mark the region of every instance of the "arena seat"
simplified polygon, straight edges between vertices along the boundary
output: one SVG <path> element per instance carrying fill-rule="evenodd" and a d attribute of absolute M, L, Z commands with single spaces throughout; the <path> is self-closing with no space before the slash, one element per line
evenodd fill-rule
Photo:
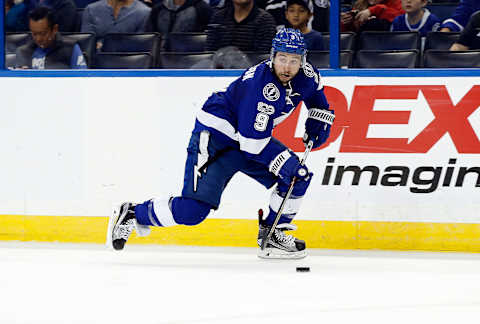
<path fill-rule="evenodd" d="M 161 52 L 159 56 L 159 63 L 158 67 L 165 69 L 196 69 L 194 68 L 203 69 L 213 69 L 212 62 L 214 52 L 198 52 L 194 53 L 188 52 Z"/>
<path fill-rule="evenodd" d="M 65 33 L 67 32 L 61 34 L 65 41 L 76 42 L 80 47 L 84 55 L 89 67 L 93 63 L 93 59 L 96 51 L 96 39 L 95 34 L 91 33 Z"/>
<path fill-rule="evenodd" d="M 146 69 L 154 67 L 152 54 L 146 52 L 142 53 L 137 52 L 133 53 L 124 52 L 108 53 L 102 52 L 104 53 L 97 53 L 95 60 L 94 68 L 99 69 Z"/>
<path fill-rule="evenodd" d="M 14 53 L 8 53 L 6 54 L 5 55 L 5 67 L 10 69 L 15 68 L 16 54 Z"/>
<path fill-rule="evenodd" d="M 152 32 L 148 32 L 144 33 L 114 33 L 106 34 L 103 40 L 102 52 L 112 53 L 113 52 L 118 53 L 122 52 L 135 53 L 150 53 L 155 64 L 156 64 L 158 57 L 158 53 L 160 50 L 161 41 L 162 37 L 160 33 Z"/>
<path fill-rule="evenodd" d="M 340 33 L 340 48 L 342 51 L 345 50 L 354 50 L 355 48 L 355 38 L 356 34 L 352 32 L 344 32 Z M 328 33 L 322 33 L 324 48 L 324 50 L 329 50 L 330 46 L 330 34 Z"/>
<path fill-rule="evenodd" d="M 268 52 L 244 52 L 247 56 L 252 65 L 255 65 L 265 60 L 269 59 L 271 54 Z"/>
<path fill-rule="evenodd" d="M 424 52 L 423 61 L 423 66 L 426 68 L 480 68 L 480 51 L 476 50 L 462 51 L 428 50 Z"/>
<path fill-rule="evenodd" d="M 358 41 L 357 46 L 358 50 L 411 50 L 415 49 L 420 50 L 421 42 L 421 38 L 419 32 L 401 31 L 396 32 L 384 31 L 365 31 L 357 36 Z"/>
<path fill-rule="evenodd" d="M 429 49 L 442 50 L 448 50 L 454 42 L 458 40 L 460 36 L 460 32 L 429 32 L 426 37 L 424 51 Z"/>
<path fill-rule="evenodd" d="M 5 38 L 5 52 L 8 53 L 15 53 L 17 48 L 17 47 L 21 46 L 25 44 L 30 40 L 32 39 L 31 33 L 27 32 L 19 32 L 15 33 L 6 33 Z"/>
<path fill-rule="evenodd" d="M 361 50 L 356 52 L 354 63 L 354 67 L 361 68 L 414 68 L 418 65 L 419 51 L 417 50 L 388 51 L 370 50 Z"/>
<path fill-rule="evenodd" d="M 169 33 L 166 38 L 165 51 L 172 52 L 204 52 L 206 43 L 207 35 L 206 33 L 192 32 L 178 32 L 174 33 Z"/>
<path fill-rule="evenodd" d="M 315 67 L 320 68 L 330 68 L 330 51 L 308 51 L 307 54 L 307 60 L 312 63 Z M 349 51 L 340 51 L 340 68 L 348 68 L 352 67 L 353 51 L 347 50 Z"/>
<path fill-rule="evenodd" d="M 106 34 L 103 41 L 102 52 L 150 52 L 153 56 L 153 52 L 157 52 L 160 44 L 161 38 L 161 34 L 153 32 L 149 33 L 114 33 Z"/>

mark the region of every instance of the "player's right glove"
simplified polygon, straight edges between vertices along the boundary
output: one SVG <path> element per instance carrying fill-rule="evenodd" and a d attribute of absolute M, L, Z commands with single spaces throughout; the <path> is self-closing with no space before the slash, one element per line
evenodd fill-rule
<path fill-rule="evenodd" d="M 309 171 L 305 165 L 301 166 L 298 156 L 292 153 L 288 150 L 285 150 L 275 157 L 272 161 L 269 166 L 269 171 L 280 177 L 281 181 L 287 184 L 290 184 L 294 176 L 295 178 L 304 180 L 309 177 Z"/>
<path fill-rule="evenodd" d="M 335 118 L 334 111 L 324 109 L 310 108 L 309 111 L 308 117 L 305 124 L 305 133 L 303 137 L 303 141 L 306 145 L 310 140 L 314 142 L 312 148 L 316 148 L 320 146 L 325 143 L 329 136 L 331 127 Z"/>

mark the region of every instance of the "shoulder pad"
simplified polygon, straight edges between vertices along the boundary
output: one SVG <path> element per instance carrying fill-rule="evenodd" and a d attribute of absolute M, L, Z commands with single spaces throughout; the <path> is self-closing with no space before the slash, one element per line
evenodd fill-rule
<path fill-rule="evenodd" d="M 317 90 L 321 90 L 323 87 L 323 85 L 320 79 L 319 73 L 318 72 L 310 63 L 306 62 L 303 67 L 303 73 L 309 78 L 314 78 L 315 83 L 319 84 L 318 85 Z"/>
<path fill-rule="evenodd" d="M 244 73 L 242 77 L 242 81 L 245 81 L 254 77 L 257 70 L 260 70 L 264 67 L 261 65 L 264 65 L 268 63 L 268 61 L 263 61 L 247 69 Z M 262 72 L 263 71 L 259 71 L 260 75 Z"/>

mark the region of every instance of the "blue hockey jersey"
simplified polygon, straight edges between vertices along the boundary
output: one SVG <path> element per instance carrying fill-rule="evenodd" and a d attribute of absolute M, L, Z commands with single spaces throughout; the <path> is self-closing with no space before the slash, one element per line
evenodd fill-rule
<path fill-rule="evenodd" d="M 276 77 L 272 69 L 272 62 L 267 60 L 246 70 L 240 77 L 230 84 L 225 91 L 213 93 L 208 99 L 197 115 L 195 130 L 200 131 L 207 128 L 211 134 L 228 145 L 236 148 L 245 153 L 247 157 L 268 166 L 275 157 L 285 150 L 285 146 L 276 140 L 272 140 L 273 128 L 287 118 L 302 100 L 308 108 L 319 108 L 328 109 L 328 104 L 324 94 L 322 82 L 319 73 L 308 62 L 285 87 Z"/>
<path fill-rule="evenodd" d="M 440 19 L 429 11 L 428 9 L 424 9 L 424 13 L 422 18 L 419 23 L 415 24 L 416 25 L 411 25 L 408 20 L 408 13 L 404 14 L 405 15 L 397 16 L 393 21 L 391 27 L 391 31 L 415 31 L 419 32 L 421 37 L 426 37 L 427 33 L 433 31 L 438 31 L 440 24 Z"/>
<path fill-rule="evenodd" d="M 462 31 L 467 24 L 470 18 L 473 13 L 480 10 L 480 0 L 461 0 L 451 17 L 443 21 L 441 28 L 449 28 L 453 32 Z"/>

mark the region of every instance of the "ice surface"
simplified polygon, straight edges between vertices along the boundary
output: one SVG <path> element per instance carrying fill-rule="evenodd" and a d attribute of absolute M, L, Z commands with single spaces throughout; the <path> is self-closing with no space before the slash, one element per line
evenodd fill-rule
<path fill-rule="evenodd" d="M 126 245 L 126 251 L 118 252 L 109 251 L 99 245 L 88 245 L 3 242 L 0 246 L 0 324 L 115 323 L 157 324 L 162 323 L 292 323 L 474 323 L 480 319 L 480 254 L 311 250 L 307 259 L 294 261 L 257 259 L 255 248 L 211 248 Z M 296 266 L 308 266 L 312 271 L 305 273 L 295 272 Z"/>

